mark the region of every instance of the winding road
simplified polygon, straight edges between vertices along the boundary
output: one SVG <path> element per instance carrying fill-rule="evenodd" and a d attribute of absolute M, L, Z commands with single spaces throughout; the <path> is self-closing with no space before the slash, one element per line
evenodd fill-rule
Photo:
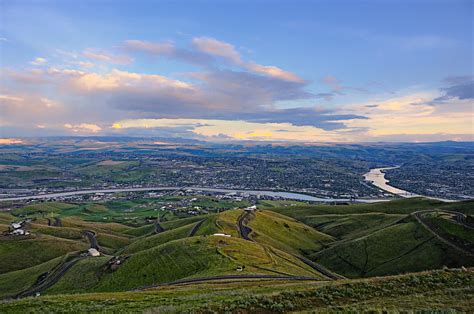
<path fill-rule="evenodd" d="M 204 220 L 201 220 L 196 224 L 195 225 L 191 230 L 188 235 L 188 237 L 193 237 L 199 229 L 206 219 L 202 219 Z"/>
<path fill-rule="evenodd" d="M 60 278 L 72 267 L 78 262 L 87 257 L 78 256 L 74 256 L 70 261 L 66 261 L 56 268 L 51 272 L 45 273 L 39 276 L 40 279 L 31 287 L 24 291 L 16 295 L 15 298 L 22 298 L 35 295 L 38 293 L 40 293 L 49 288 L 59 281 Z"/>
<path fill-rule="evenodd" d="M 81 260 L 87 258 L 87 256 L 76 255 L 71 257 L 71 259 L 64 262 L 55 268 L 51 271 L 44 273 L 40 275 L 35 283 L 31 287 L 20 293 L 13 298 L 22 298 L 35 295 L 38 293 L 40 293 L 49 288 L 59 281 L 64 274 L 77 263 Z M 83 235 L 87 237 L 90 243 L 90 247 L 99 250 L 95 232 L 88 230 L 83 232 Z"/>
<path fill-rule="evenodd" d="M 95 249 L 99 251 L 100 250 L 100 246 L 99 248 L 98 243 L 95 232 L 88 230 L 83 232 L 84 236 L 86 236 L 88 239 L 90 243 L 90 248 L 91 248 Z"/>
<path fill-rule="evenodd" d="M 157 220 L 155 223 L 155 233 L 158 234 L 164 232 L 165 230 L 159 223 Z"/>
<path fill-rule="evenodd" d="M 447 237 L 442 234 L 440 234 L 432 224 L 425 220 L 424 214 L 438 212 L 443 212 L 452 214 L 456 216 L 456 222 L 464 227 L 472 229 L 472 227 L 466 223 L 466 215 L 460 212 L 453 211 L 447 210 L 438 210 L 432 209 L 434 210 L 424 210 L 413 212 L 412 214 L 421 225 L 427 230 L 431 233 L 439 240 L 451 247 L 469 256 L 474 256 L 474 252 L 471 251 L 459 246 L 459 244 Z"/>
<path fill-rule="evenodd" d="M 323 275 L 328 278 L 332 280 L 337 280 L 344 279 L 346 278 L 338 274 L 332 272 L 323 266 L 319 264 L 314 262 L 307 258 L 296 254 L 292 254 L 293 256 Z M 243 239 L 250 241 L 255 242 L 254 240 L 249 237 L 250 234 L 253 230 L 246 225 L 251 218 L 253 212 L 249 211 L 246 211 L 239 216 L 238 223 L 239 232 Z"/>

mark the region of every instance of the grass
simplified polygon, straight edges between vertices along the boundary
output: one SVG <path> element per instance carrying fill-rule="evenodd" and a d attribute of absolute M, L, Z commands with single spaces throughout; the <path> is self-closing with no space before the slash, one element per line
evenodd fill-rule
<path fill-rule="evenodd" d="M 304 276 L 321 277 L 309 267 L 290 255 L 275 249 L 269 249 L 264 246 L 237 238 L 228 238 L 215 236 L 187 238 L 173 241 L 133 254 L 114 272 L 104 274 L 101 280 L 94 290 L 99 291 L 111 291 L 124 290 L 186 278 L 249 273 L 256 274 L 282 274 Z M 236 272 L 237 266 L 246 266 L 243 272 Z"/>
<path fill-rule="evenodd" d="M 144 236 L 151 233 L 155 230 L 155 225 L 153 224 L 147 224 L 149 225 L 139 226 L 141 227 L 132 228 L 128 230 L 122 232 L 123 234 L 137 237 Z"/>
<path fill-rule="evenodd" d="M 471 210 L 473 202 L 451 203 L 447 204 L 423 199 L 399 200 L 387 203 L 333 206 L 325 205 L 311 205 L 290 201 L 264 201 L 259 203 L 269 209 L 255 211 L 247 224 L 254 231 L 249 235 L 255 242 L 241 239 L 237 224 L 244 210 L 228 210 L 220 213 L 182 218 L 174 215 L 159 224 L 166 230 L 158 235 L 154 233 L 155 224 L 146 224 L 139 218 L 153 211 L 155 217 L 163 212 L 155 212 L 149 198 L 131 201 L 115 201 L 102 203 L 68 204 L 53 202 L 40 203 L 20 210 L 36 213 L 38 218 L 27 227 L 34 233 L 31 238 L 5 238 L 0 241 L 0 287 L 6 281 L 5 287 L 0 288 L 0 295 L 14 294 L 31 285 L 41 273 L 54 267 L 55 261 L 69 252 L 88 249 L 89 243 L 81 236 L 85 229 L 96 232 L 99 244 L 106 254 L 127 255 L 128 259 L 113 271 L 104 266 L 109 257 L 82 259 L 69 270 L 60 281 L 48 289 L 47 294 L 124 291 L 139 287 L 182 279 L 230 274 L 265 274 L 313 277 L 320 280 L 322 276 L 297 258 L 294 254 L 303 254 L 331 270 L 351 278 L 378 276 L 448 267 L 473 266 L 474 261 L 438 240 L 413 218 L 405 214 L 418 209 L 448 206 L 466 212 Z M 433 222 L 446 234 L 472 242 L 472 232 L 439 216 L 432 216 Z M 219 302 L 226 298 L 218 296 L 211 304 L 200 303 L 198 307 L 206 310 L 227 311 L 226 305 Z M 285 304 L 267 308 L 268 295 L 251 307 L 251 309 L 270 311 L 289 308 Z M 239 308 L 250 295 L 229 296 L 228 300 L 237 300 L 229 309 Z M 61 217 L 62 227 L 47 226 L 46 215 Z M 262 288 L 272 296 L 279 291 L 269 286 L 265 288 L 254 283 L 249 290 Z M 14 216 L 0 212 L 0 225 L 9 223 Z M 370 298 L 364 305 L 378 307 L 377 298 Z M 128 217 L 113 222 L 103 217 L 119 217 L 121 213 Z M 187 238 L 190 232 L 200 222 L 200 226 L 193 238 Z M 212 236 L 214 233 L 226 233 L 233 237 Z M 286 283 L 293 289 L 297 283 Z M 315 289 L 324 284 L 311 284 Z M 275 287 L 285 284 L 274 282 Z M 199 296 L 203 291 L 192 292 Z M 241 272 L 236 268 L 245 266 Z"/>
<path fill-rule="evenodd" d="M 59 238 L 45 235 L 41 235 L 36 238 L 14 239 L 2 239 L 0 242 L 0 273 L 4 273 L 27 268 L 40 264 L 69 252 L 85 250 L 90 246 L 86 242 L 76 241 Z"/>
<path fill-rule="evenodd" d="M 56 237 L 75 240 L 80 240 L 82 237 L 83 232 L 79 229 L 70 227 L 56 227 L 38 224 L 30 224 L 30 230 L 35 233 L 39 233 Z"/>
<path fill-rule="evenodd" d="M 52 294 L 63 293 L 65 290 L 69 293 L 74 293 L 84 291 L 89 289 L 96 285 L 99 282 L 104 266 L 110 258 L 103 256 L 101 257 L 91 257 L 81 260 L 77 263 L 54 285 L 50 288 L 46 290 L 46 294 Z"/>
<path fill-rule="evenodd" d="M 39 203 L 25 206 L 21 208 L 15 209 L 11 211 L 13 215 L 18 216 L 22 215 L 25 216 L 32 216 L 40 214 L 42 215 L 45 214 L 55 213 L 55 214 L 59 213 L 63 210 L 73 208 L 75 208 L 75 205 L 65 203 L 57 202 L 45 202 L 43 203 Z"/>
<path fill-rule="evenodd" d="M 426 209 L 431 209 L 435 208 L 455 210 L 468 214 L 474 214 L 474 201 L 469 201 L 446 203 L 435 200 L 420 198 L 411 198 L 407 199 L 402 199 L 385 202 L 366 204 L 334 205 L 316 205 L 279 207 L 269 208 L 271 210 L 294 218 L 303 221 L 308 216 L 332 214 L 384 213 L 387 214 L 409 214 L 415 211 Z"/>
<path fill-rule="evenodd" d="M 49 271 L 61 262 L 64 257 L 60 256 L 46 262 L 27 268 L 6 273 L 0 274 L 0 299 L 9 296 L 13 296 L 27 289 L 33 285 L 38 277 L 42 274 Z"/>
<path fill-rule="evenodd" d="M 218 214 L 216 219 L 215 224 L 219 230 L 215 232 L 218 232 L 228 234 L 234 237 L 239 237 L 240 235 L 238 227 L 238 220 L 243 212 L 242 210 L 229 210 Z"/>
<path fill-rule="evenodd" d="M 126 247 L 122 253 L 125 254 L 129 254 L 134 253 L 148 249 L 164 244 L 173 240 L 181 239 L 187 237 L 189 233 L 196 223 L 190 224 L 173 229 L 164 231 L 164 232 L 146 237 L 135 242 Z"/>
<path fill-rule="evenodd" d="M 333 283 L 327 282 L 247 281 L 243 282 L 207 283 L 185 286 L 166 287 L 140 292 L 95 293 L 68 295 L 43 296 L 36 298 L 29 298 L 0 304 L 0 310 L 4 313 L 30 313 L 89 312 L 99 313 L 186 312 L 238 312 L 242 313 L 259 312 L 354 312 L 456 312 L 471 312 L 474 305 L 474 295 L 472 287 L 474 283 L 474 274 L 472 270 L 464 272 L 452 270 L 450 271 L 435 271 L 390 277 L 347 281 Z"/>
<path fill-rule="evenodd" d="M 433 216 L 425 218 L 437 228 L 437 232 L 441 233 L 444 237 L 452 239 L 460 245 L 465 248 L 472 251 L 474 250 L 474 230 L 464 227 L 447 219 L 436 216 Z"/>
<path fill-rule="evenodd" d="M 402 222 L 388 227 L 366 236 L 354 240 L 344 241 L 329 248 L 313 255 L 314 260 L 345 276 L 350 278 L 397 274 L 413 271 L 419 271 L 440 268 L 444 266 L 456 267 L 473 265 L 474 260 L 444 244 L 437 239 L 413 218 L 409 218 Z"/>
<path fill-rule="evenodd" d="M 177 228 L 194 223 L 203 219 L 209 218 L 213 216 L 213 214 L 209 215 L 193 216 L 190 217 L 172 220 L 170 221 L 160 222 L 160 225 L 166 230 L 174 229 Z"/>
<path fill-rule="evenodd" d="M 322 248 L 325 243 L 334 241 L 332 237 L 317 231 L 310 227 L 302 223 L 283 215 L 268 211 L 259 211 L 253 213 L 253 217 L 247 225 L 254 231 L 249 236 L 259 243 L 263 243 L 288 252 L 299 254 L 302 252 L 309 254 L 317 251 Z"/>
<path fill-rule="evenodd" d="M 396 222 L 397 221 L 405 217 L 405 215 L 396 214 L 374 213 L 363 213 L 361 214 L 338 214 L 316 215 L 308 216 L 303 219 L 304 223 L 309 225 L 324 233 L 328 234 L 339 239 L 348 239 L 360 237 L 374 232 Z"/>
<path fill-rule="evenodd" d="M 129 239 L 129 238 L 121 236 L 110 234 L 102 233 L 98 233 L 96 237 L 98 242 L 98 245 L 117 250 L 122 248 L 128 245 L 133 242 Z"/>

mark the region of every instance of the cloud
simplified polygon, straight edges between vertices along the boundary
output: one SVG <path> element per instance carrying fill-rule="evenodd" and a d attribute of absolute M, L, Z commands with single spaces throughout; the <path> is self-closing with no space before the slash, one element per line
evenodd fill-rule
<path fill-rule="evenodd" d="M 41 123 L 62 116 L 65 110 L 63 106 L 56 101 L 42 95 L 34 93 L 15 94 L 9 93 L 0 94 L 0 125 L 8 126 L 19 125 L 28 125 Z"/>
<path fill-rule="evenodd" d="M 169 42 L 153 42 L 138 40 L 126 40 L 123 45 L 123 46 L 127 51 L 147 53 L 157 57 L 165 57 L 179 60 L 187 63 L 196 64 L 202 66 L 208 66 L 215 61 L 208 55 L 195 50 L 192 50 L 184 48 L 180 48 L 176 47 L 173 43 Z"/>
<path fill-rule="evenodd" d="M 103 129 L 99 126 L 95 124 L 88 123 L 84 123 L 72 125 L 73 124 L 66 123 L 65 125 L 64 123 L 64 128 L 69 129 L 76 133 L 97 133 Z"/>
<path fill-rule="evenodd" d="M 19 139 L 9 138 L 0 138 L 0 145 L 8 145 L 19 144 L 23 144 L 23 141 Z"/>
<path fill-rule="evenodd" d="M 338 79 L 333 76 L 326 76 L 323 78 L 323 82 L 329 86 L 334 91 L 340 91 L 344 88 L 343 87 Z"/>
<path fill-rule="evenodd" d="M 65 68 L 51 68 L 35 73 L 34 77 L 41 80 L 59 93 L 66 92 L 68 97 L 81 101 L 69 115 L 68 120 L 75 114 L 75 121 L 88 117 L 83 113 L 93 109 L 97 117 L 111 118 L 110 110 L 116 110 L 118 114 L 127 115 L 132 117 L 169 118 L 243 120 L 251 122 L 280 123 L 291 123 L 297 126 L 312 126 L 328 130 L 341 129 L 345 127 L 344 123 L 336 122 L 345 119 L 364 119 L 359 115 L 338 115 L 330 110 L 323 111 L 312 108 L 296 108 L 283 110 L 275 107 L 276 103 L 283 101 L 311 100 L 320 97 L 305 91 L 306 82 L 284 80 L 271 76 L 264 76 L 245 71 L 221 70 L 188 73 L 186 77 L 194 82 L 192 83 L 155 74 L 143 74 L 115 69 L 105 73 L 101 73 Z M 89 107 L 83 104 L 90 103 Z"/>
<path fill-rule="evenodd" d="M 467 105 L 463 102 L 458 102 L 455 100 L 464 100 L 469 101 L 474 99 L 474 80 L 472 76 L 452 76 L 444 79 L 443 82 L 448 85 L 439 89 L 442 95 L 432 100 L 427 103 L 428 105 L 437 106 L 441 106 L 457 104 L 460 105 Z"/>
<path fill-rule="evenodd" d="M 40 66 L 45 64 L 47 61 L 46 59 L 41 57 L 38 57 L 36 58 L 32 61 L 29 63 L 36 66 Z"/>
<path fill-rule="evenodd" d="M 192 41 L 193 49 L 180 48 L 169 42 L 156 42 L 156 43 L 138 40 L 128 40 L 124 42 L 123 47 L 129 51 L 134 51 L 145 52 L 157 56 L 163 56 L 207 67 L 218 61 L 217 59 L 221 59 L 231 63 L 243 69 L 254 73 L 286 81 L 303 82 L 305 81 L 295 74 L 275 66 L 271 66 L 261 65 L 253 61 L 246 62 L 232 44 L 209 37 L 195 37 Z"/>
<path fill-rule="evenodd" d="M 260 65 L 254 62 L 247 62 L 249 63 L 245 63 L 245 68 L 253 72 L 276 78 L 287 81 L 300 82 L 302 82 L 305 81 L 295 74 L 287 71 L 285 71 L 275 66 L 266 66 Z"/>
<path fill-rule="evenodd" d="M 113 64 L 117 64 L 126 65 L 131 63 L 134 61 L 131 57 L 124 55 L 115 55 L 105 52 L 101 51 L 97 51 L 89 48 L 84 51 L 83 51 L 82 55 L 87 58 L 92 59 L 96 61 L 104 62 Z"/>
<path fill-rule="evenodd" d="M 403 140 L 408 139 L 417 140 L 422 138 L 422 134 L 426 138 L 433 134 L 444 134 L 442 138 L 447 138 L 451 134 L 451 139 L 458 138 L 462 135 L 472 134 L 472 104 L 466 105 L 464 100 L 454 99 L 450 100 L 451 106 L 442 106 L 441 109 L 432 105 L 433 100 L 438 98 L 439 93 L 436 91 L 420 92 L 392 98 L 377 103 L 377 107 L 370 108 L 364 115 L 369 119 L 341 120 L 348 128 L 366 128 L 367 132 L 361 135 L 368 139 L 376 139 L 387 138 Z M 366 104 L 349 105 L 346 109 L 350 109 L 349 112 L 363 112 L 367 105 L 373 104 L 373 102 Z"/>
<path fill-rule="evenodd" d="M 202 52 L 227 59 L 232 62 L 238 64 L 242 63 L 240 54 L 236 51 L 234 46 L 228 43 L 220 41 L 214 38 L 206 37 L 197 37 L 192 40 L 192 42 L 197 49 Z"/>
<path fill-rule="evenodd" d="M 463 83 L 459 84 L 450 86 L 445 88 L 441 88 L 441 91 L 445 92 L 445 96 L 442 97 L 447 98 L 457 98 L 462 100 L 463 99 L 474 99 L 474 81 L 470 81 Z"/>
<path fill-rule="evenodd" d="M 158 130 L 163 133 L 166 128 L 174 129 L 178 127 L 186 132 L 190 132 L 194 134 L 194 138 L 223 141 L 234 140 L 254 140 L 277 141 L 319 142 L 322 141 L 342 141 L 348 137 L 343 138 L 336 133 L 327 131 L 310 126 L 295 126 L 288 123 L 257 123 L 238 120 L 187 119 L 128 119 L 126 120 L 117 121 L 114 125 L 120 125 L 119 130 Z"/>
<path fill-rule="evenodd" d="M 345 124 L 339 121 L 347 120 L 368 119 L 365 116 L 353 114 L 339 114 L 332 110 L 327 109 L 323 110 L 314 108 L 290 108 L 292 109 L 270 110 L 245 114 L 235 115 L 236 120 L 243 120 L 251 122 L 268 123 L 290 123 L 296 126 L 312 126 L 326 130 L 333 130 L 345 128 Z"/>

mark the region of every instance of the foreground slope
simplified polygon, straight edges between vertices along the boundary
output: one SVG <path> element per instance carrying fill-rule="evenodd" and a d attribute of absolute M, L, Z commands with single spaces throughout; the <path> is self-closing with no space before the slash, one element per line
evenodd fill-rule
<path fill-rule="evenodd" d="M 4 313 L 28 313 L 93 312 L 139 313 L 148 312 L 280 312 L 299 311 L 324 312 L 358 311 L 393 312 L 405 311 L 428 312 L 470 312 L 474 306 L 474 273 L 471 268 L 466 271 L 457 270 L 425 272 L 389 277 L 321 283 L 315 282 L 277 281 L 243 281 L 209 282 L 191 285 L 176 285 L 138 292 L 102 293 L 44 296 L 0 303 L 0 310 Z"/>

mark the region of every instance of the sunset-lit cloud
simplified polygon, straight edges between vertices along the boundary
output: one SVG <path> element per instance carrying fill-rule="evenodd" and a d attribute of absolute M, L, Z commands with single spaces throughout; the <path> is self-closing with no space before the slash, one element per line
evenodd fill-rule
<path fill-rule="evenodd" d="M 206 37 L 198 37 L 193 39 L 193 43 L 199 51 L 216 56 L 220 57 L 225 58 L 237 64 L 242 62 L 240 55 L 235 49 L 235 47 L 231 44 L 218 40 L 214 38 Z"/>
<path fill-rule="evenodd" d="M 257 123 L 244 121 L 222 120 L 194 119 L 128 119 L 115 122 L 110 128 L 122 131 L 126 131 L 126 129 L 141 129 L 184 128 L 203 139 L 208 138 L 218 139 L 222 141 L 235 140 L 255 140 L 278 141 L 322 142 L 326 141 L 337 142 L 346 141 L 348 137 L 342 137 L 336 132 L 328 131 L 310 126 L 295 126 L 288 123 Z"/>
<path fill-rule="evenodd" d="M 79 133 L 97 133 L 102 130 L 102 128 L 96 124 L 84 123 L 74 125 L 67 123 L 65 125 L 64 123 L 64 128 L 71 130 L 74 132 Z"/>
<path fill-rule="evenodd" d="M 120 24 L 130 16 L 126 14 L 109 24 L 110 15 L 90 23 L 64 12 L 40 23 L 41 15 L 17 10 L 15 14 L 28 23 L 6 24 L 8 41 L 2 41 L 2 63 L 0 69 L 0 137 L 7 139 L 22 136 L 65 135 L 116 135 L 170 138 L 187 138 L 211 141 L 287 141 L 308 143 L 331 142 L 471 140 L 474 132 L 473 110 L 474 88 L 473 78 L 465 73 L 472 63 L 470 48 L 462 42 L 461 26 L 452 27 L 450 35 L 410 28 L 410 34 L 404 33 L 387 23 L 387 29 L 349 28 L 341 18 L 337 25 L 322 18 L 295 22 L 284 20 L 286 15 L 266 17 L 260 15 L 257 24 L 247 25 L 253 20 L 233 22 L 233 15 L 226 16 L 233 29 L 214 27 L 212 31 L 192 19 L 186 22 L 170 18 L 137 20 L 133 16 L 123 28 Z M 48 22 L 46 34 L 41 26 Z M 43 4 L 45 12 L 50 4 Z"/>
<path fill-rule="evenodd" d="M 23 141 L 19 139 L 9 138 L 0 138 L 0 145 L 7 145 L 18 144 L 22 144 L 23 142 Z"/>
<path fill-rule="evenodd" d="M 96 61 L 105 62 L 113 64 L 122 64 L 124 65 L 129 64 L 133 62 L 132 58 L 126 55 L 117 55 L 111 54 L 107 52 L 102 51 L 98 51 L 89 48 L 85 50 L 82 54 L 84 57 L 95 60 Z"/>

